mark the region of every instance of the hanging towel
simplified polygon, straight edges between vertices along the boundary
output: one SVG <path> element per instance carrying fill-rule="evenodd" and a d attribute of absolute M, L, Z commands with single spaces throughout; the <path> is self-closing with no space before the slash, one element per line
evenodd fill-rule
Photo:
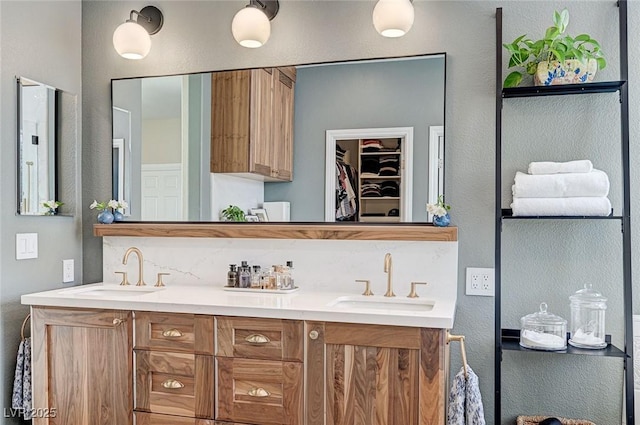
<path fill-rule="evenodd" d="M 12 397 L 12 409 L 22 409 L 25 420 L 31 420 L 32 404 L 31 367 L 31 337 L 22 340 L 19 346 L 17 357 Z"/>
<path fill-rule="evenodd" d="M 513 196 L 523 198 L 550 198 L 573 197 L 604 197 L 608 195 L 610 184 L 607 174 L 599 170 L 594 170 L 588 173 L 553 174 L 545 175 L 533 175 L 517 172 L 515 176 L 515 183 L 512 187 Z"/>
<path fill-rule="evenodd" d="M 451 386 L 448 403 L 447 425 L 485 425 L 484 413 L 479 386 L 479 381 L 477 376 L 469 366 L 467 366 L 467 376 L 465 379 L 464 367 L 457 373 Z"/>
<path fill-rule="evenodd" d="M 574 160 L 576 161 L 560 162 L 531 162 L 528 167 L 528 173 L 533 175 L 546 174 L 573 173 L 588 173 L 593 170 L 593 166 L 590 160 Z"/>
<path fill-rule="evenodd" d="M 604 197 L 576 197 L 572 198 L 514 198 L 511 207 L 513 212 L 513 216 L 607 216 L 611 214 L 611 204 L 608 198 Z"/>

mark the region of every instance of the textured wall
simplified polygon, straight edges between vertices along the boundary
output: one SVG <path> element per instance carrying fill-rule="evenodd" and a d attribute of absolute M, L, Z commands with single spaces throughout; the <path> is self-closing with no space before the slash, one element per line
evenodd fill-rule
<path fill-rule="evenodd" d="M 9 408 L 17 348 L 20 340 L 20 326 L 29 309 L 19 303 L 22 294 L 62 287 L 62 259 L 75 259 L 75 279 L 81 281 L 81 209 L 76 208 L 80 200 L 80 192 L 78 187 L 81 131 L 81 1 L 75 1 L 1 1 L 0 6 L 0 134 L 2 142 L 0 149 L 0 168 L 2 172 L 0 196 L 3 201 L 0 207 L 0 329 L 0 384 L 2 398 L 0 409 Z M 15 76 L 23 76 L 64 90 L 62 113 L 62 154 L 66 165 L 61 181 L 65 213 L 75 214 L 73 217 L 15 216 L 16 184 L 16 99 Z M 15 233 L 36 232 L 39 237 L 39 259 L 15 261 Z M 9 410 L 0 412 L 0 423 L 19 423 L 15 419 L 5 418 Z"/>
<path fill-rule="evenodd" d="M 83 204 L 110 195 L 109 141 L 111 136 L 109 84 L 111 78 L 167 74 L 348 59 L 447 52 L 446 167 L 446 198 L 453 206 L 453 222 L 460 229 L 458 313 L 454 332 L 466 334 L 469 361 L 480 377 L 488 423 L 493 423 L 493 299 L 464 296 L 464 268 L 469 266 L 492 267 L 494 259 L 493 205 L 494 201 L 495 7 L 504 7 L 505 41 L 527 32 L 535 36 L 551 24 L 552 11 L 567 6 L 571 11 L 571 33 L 587 32 L 604 44 L 610 65 L 598 78 L 604 80 L 618 79 L 617 12 L 614 1 L 504 1 L 414 1 L 416 17 L 413 29 L 402 39 L 383 39 L 371 28 L 372 1 L 285 1 L 273 23 L 272 39 L 261 49 L 251 50 L 240 48 L 229 34 L 230 21 L 243 2 L 156 2 L 165 13 L 165 26 L 153 39 L 152 53 L 141 62 L 126 61 L 117 56 L 110 43 L 113 30 L 140 3 L 128 2 L 87 1 L 83 3 L 83 65 L 84 109 Z M 508 225 L 504 263 L 524 262 L 505 268 L 505 323 L 517 327 L 519 317 L 534 310 L 543 297 L 557 314 L 567 315 L 568 295 L 590 280 L 612 300 L 606 329 L 619 344 L 621 336 L 620 309 L 619 235 L 612 224 L 531 222 L 521 226 Z M 619 122 L 611 96 L 597 95 L 541 101 L 511 100 L 505 112 L 504 142 L 514 147 L 505 167 L 506 180 L 531 159 L 568 159 L 570 150 L 560 146 L 567 142 L 580 148 L 576 154 L 590 157 L 617 182 L 620 170 L 615 163 Z M 621 362 L 615 359 L 560 358 L 536 354 L 522 356 L 506 353 L 503 379 L 505 422 L 519 413 L 555 412 L 562 415 L 587 416 L 600 425 L 618 424 L 621 410 Z M 101 242 L 91 234 L 95 218 L 88 214 L 83 224 L 86 282 L 101 281 Z M 630 2 L 631 71 L 640 66 L 640 3 Z M 638 100 L 631 104 L 631 142 L 640 137 Z M 640 97 L 636 73 L 631 72 L 631 99 Z M 640 153 L 633 142 L 632 162 L 638 163 Z M 620 192 L 613 191 L 612 200 L 619 209 Z M 453 368 L 459 366 L 458 350 L 454 347 Z M 632 171 L 633 189 L 638 187 L 638 172 Z M 639 197 L 634 193 L 633 204 L 637 212 Z M 640 238 L 633 238 L 636 250 Z"/>

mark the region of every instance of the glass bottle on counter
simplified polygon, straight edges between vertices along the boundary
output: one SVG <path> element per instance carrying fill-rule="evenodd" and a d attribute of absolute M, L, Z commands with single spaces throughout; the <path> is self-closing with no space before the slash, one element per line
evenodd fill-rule
<path fill-rule="evenodd" d="M 251 285 L 250 283 L 251 288 L 260 288 L 261 286 L 261 267 L 258 265 L 253 265 L 253 270 L 251 274 Z"/>
<path fill-rule="evenodd" d="M 238 277 L 237 266 L 234 264 L 230 264 L 229 267 L 230 269 L 227 274 L 227 287 L 238 287 Z"/>
<path fill-rule="evenodd" d="M 293 271 L 294 270 L 293 261 L 287 261 L 286 264 L 289 270 L 289 286 L 288 284 L 289 289 L 294 289 L 295 287 L 295 283 Z"/>
<path fill-rule="evenodd" d="M 251 286 L 251 274 L 248 265 L 243 265 L 240 270 L 238 279 L 239 281 L 239 287 L 242 288 L 250 288 Z M 242 262 L 245 263 L 247 262 Z"/>

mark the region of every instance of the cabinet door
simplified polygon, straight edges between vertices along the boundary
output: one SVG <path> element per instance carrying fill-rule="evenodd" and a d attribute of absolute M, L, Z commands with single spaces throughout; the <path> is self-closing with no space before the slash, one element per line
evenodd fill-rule
<path fill-rule="evenodd" d="M 212 72 L 211 121 L 211 173 L 224 173 L 245 172 L 249 171 L 249 162 L 250 94 L 252 71 L 247 70 L 243 71 Z"/>
<path fill-rule="evenodd" d="M 272 145 L 273 105 L 273 69 L 269 68 L 251 70 L 250 131 L 250 150 L 249 163 L 250 167 L 249 171 L 266 176 L 271 176 L 272 172 L 272 165 L 273 149 Z"/>
<path fill-rule="evenodd" d="M 124 425 L 133 423 L 132 372 L 132 316 L 130 312 L 109 310 L 85 310 L 54 308 L 32 308 L 33 334 L 33 407 L 41 409 L 55 409 L 55 417 L 33 419 L 35 425 L 84 425 L 88 424 L 105 425 Z"/>
<path fill-rule="evenodd" d="M 443 330 L 402 327 L 332 323 L 307 323 L 308 347 L 306 367 L 307 375 L 307 425 L 350 425 L 355 424 L 390 425 L 402 424 L 411 425 L 433 425 L 444 424 L 444 349 Z"/>
<path fill-rule="evenodd" d="M 273 176 L 282 180 L 292 181 L 293 177 L 293 131 L 294 109 L 294 92 L 295 82 L 288 75 L 277 69 L 274 81 L 274 108 L 273 131 Z"/>

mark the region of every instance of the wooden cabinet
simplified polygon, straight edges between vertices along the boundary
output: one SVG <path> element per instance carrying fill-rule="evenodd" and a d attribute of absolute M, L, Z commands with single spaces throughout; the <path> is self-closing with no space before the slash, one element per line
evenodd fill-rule
<path fill-rule="evenodd" d="M 302 321 L 270 319 L 217 317 L 216 375 L 217 379 L 216 402 L 216 419 L 236 423 L 268 425 L 303 425 L 303 325 Z"/>
<path fill-rule="evenodd" d="M 293 106 L 295 79 L 295 68 L 266 68 L 212 73 L 211 166 L 211 173 L 250 173 L 267 181 L 291 181 L 293 166 Z"/>
<path fill-rule="evenodd" d="M 392 425 L 440 425 L 445 423 L 445 330 L 337 323 L 307 322 L 306 387 L 306 425 L 334 425 L 369 424 Z"/>
<path fill-rule="evenodd" d="M 388 425 L 444 425 L 445 379 L 445 330 L 404 327 L 237 317 L 215 317 L 206 315 L 135 312 L 135 338 L 133 342 L 133 316 L 132 312 L 33 307 L 33 366 L 34 408 L 55 408 L 55 417 L 35 418 L 35 425 L 83 425 L 87 424 L 132 425 L 134 413 L 137 425 L 343 425 L 367 424 Z"/>
<path fill-rule="evenodd" d="M 136 338 L 135 342 L 136 384 L 135 410 L 138 423 L 147 423 L 154 425 L 169 423 L 177 423 L 184 418 L 184 423 L 200 425 L 196 418 L 213 419 L 213 365 L 213 317 L 200 315 L 136 312 Z"/>
<path fill-rule="evenodd" d="M 132 407 L 132 316 L 130 312 L 111 310 L 88 310 L 57 308 L 33 307 L 32 312 L 33 333 L 32 362 L 33 407 L 45 413 L 49 413 L 49 417 L 37 417 L 33 420 L 35 425 L 84 425 L 88 424 L 113 425 L 133 424 Z"/>

